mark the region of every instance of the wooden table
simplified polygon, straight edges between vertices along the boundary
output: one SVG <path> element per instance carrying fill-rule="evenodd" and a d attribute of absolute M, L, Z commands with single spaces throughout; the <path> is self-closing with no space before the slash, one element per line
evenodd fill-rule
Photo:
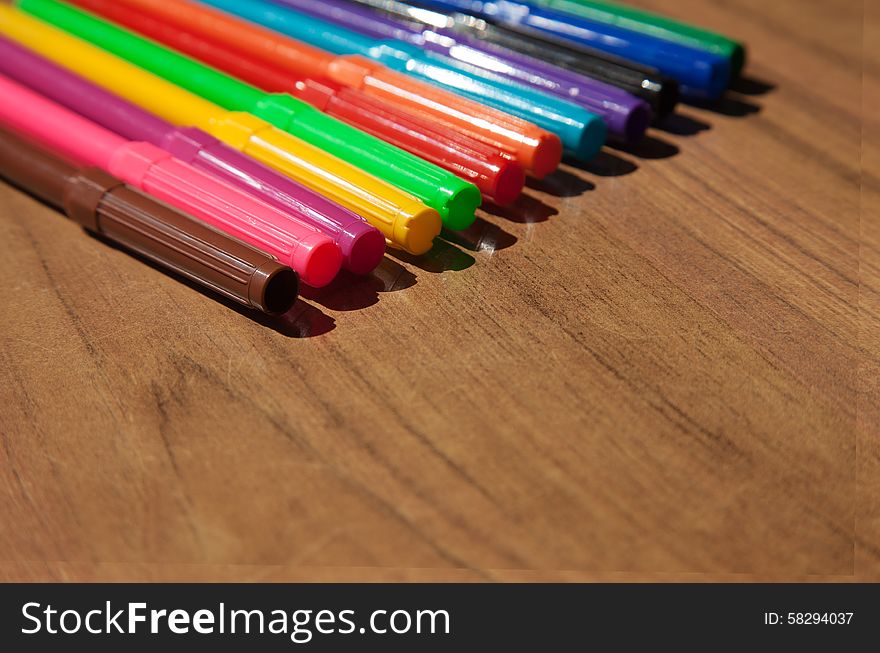
<path fill-rule="evenodd" d="M 50 209 L 7 186 L 0 187 L 0 337 L 0 578 L 22 580 L 556 580 L 880 578 L 880 295 L 880 191 L 879 58 L 863 60 L 862 43 L 880 43 L 878 15 L 863 23 L 861 3 L 746 0 L 645 0 L 641 3 L 741 37 L 752 47 L 747 79 L 717 109 L 686 108 L 636 150 L 609 149 L 590 165 L 567 166 L 550 180 L 533 184 L 516 208 L 482 213 L 477 227 L 456 243 L 439 243 L 424 260 L 389 257 L 374 277 L 345 279 L 304 299 L 279 322 L 269 321 L 225 305 L 86 235 Z"/>

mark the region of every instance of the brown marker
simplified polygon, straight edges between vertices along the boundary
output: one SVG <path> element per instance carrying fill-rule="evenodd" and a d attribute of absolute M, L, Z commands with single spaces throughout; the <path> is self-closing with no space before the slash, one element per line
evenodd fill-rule
<path fill-rule="evenodd" d="M 297 299 L 298 274 L 268 255 L 156 201 L 124 184 L 114 177 L 96 168 L 78 168 L 24 137 L 0 127 L 0 176 L 65 212 L 69 218 L 96 233 L 232 300 L 272 315 L 285 313 Z"/>

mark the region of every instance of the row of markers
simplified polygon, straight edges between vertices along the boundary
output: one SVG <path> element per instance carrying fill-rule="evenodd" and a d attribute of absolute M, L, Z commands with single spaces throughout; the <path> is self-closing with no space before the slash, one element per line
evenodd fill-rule
<path fill-rule="evenodd" d="M 716 100 L 745 64 L 743 46 L 722 36 L 631 8 L 596 0 L 544 0 L 532 2 L 424 1 L 417 5 L 387 0 L 129 0 L 19 0 L 14 7 L 0 6 L 0 175 L 59 208 L 86 227 L 236 301 L 271 314 L 284 313 L 295 301 L 300 281 L 315 288 L 328 284 L 342 268 L 364 275 L 379 265 L 387 245 L 420 256 L 443 230 L 466 230 L 484 199 L 501 206 L 516 201 L 528 175 L 541 178 L 555 171 L 563 156 L 589 161 L 607 140 L 636 144 L 651 124 L 672 112 L 678 100 Z"/>

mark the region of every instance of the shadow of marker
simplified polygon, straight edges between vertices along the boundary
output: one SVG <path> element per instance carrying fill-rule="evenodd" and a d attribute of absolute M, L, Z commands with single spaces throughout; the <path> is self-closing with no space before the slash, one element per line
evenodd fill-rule
<path fill-rule="evenodd" d="M 336 328 L 336 321 L 316 307 L 299 299 L 292 309 L 285 314 L 276 318 L 267 318 L 266 322 L 258 320 L 262 324 L 289 338 L 304 338 L 317 337 L 328 333 Z"/>
<path fill-rule="evenodd" d="M 363 309 L 378 303 L 378 287 L 382 283 L 371 275 L 359 276 L 343 270 L 330 284 L 321 288 L 313 288 L 306 286 L 302 286 L 300 293 L 303 298 L 335 311 L 351 311 Z"/>
<path fill-rule="evenodd" d="M 433 273 L 440 273 L 448 271 L 462 271 L 472 266 L 476 261 L 472 256 L 451 244 L 437 237 L 430 251 L 420 256 L 415 256 L 401 250 L 389 249 L 387 255 L 416 267 L 426 272 Z"/>
<path fill-rule="evenodd" d="M 731 82 L 730 90 L 744 95 L 753 96 L 764 95 L 776 89 L 776 85 L 758 78 L 747 76 L 741 76 Z"/>
<path fill-rule="evenodd" d="M 367 275 L 357 275 L 344 270 L 327 286 L 317 289 L 304 286 L 301 290 L 301 296 L 334 311 L 355 311 L 375 305 L 379 300 L 379 293 L 406 289 L 416 284 L 416 277 L 404 267 L 386 256 L 373 272 Z"/>
<path fill-rule="evenodd" d="M 412 287 L 417 283 L 416 276 L 402 265 L 388 256 L 385 256 L 379 266 L 374 270 L 372 274 L 381 284 L 378 292 L 394 292 Z"/>
<path fill-rule="evenodd" d="M 758 105 L 744 100 L 728 92 L 718 100 L 714 102 L 693 101 L 689 101 L 688 104 L 695 107 L 721 115 L 732 117 L 744 117 L 750 115 L 759 113 L 763 108 Z"/>
<path fill-rule="evenodd" d="M 636 171 L 639 167 L 634 163 L 626 159 L 620 157 L 611 152 L 607 148 L 603 148 L 592 160 L 586 162 L 573 159 L 565 156 L 564 163 L 573 168 L 601 177 L 617 177 L 627 175 Z"/>
<path fill-rule="evenodd" d="M 578 197 L 584 193 L 595 189 L 595 184 L 560 168 L 553 173 L 540 180 L 529 177 L 526 181 L 526 186 L 530 189 L 562 198 Z"/>
<path fill-rule="evenodd" d="M 703 131 L 707 131 L 711 129 L 711 125 L 687 115 L 679 113 L 675 113 L 666 117 L 653 126 L 660 131 L 679 136 L 693 136 Z"/>
<path fill-rule="evenodd" d="M 502 207 L 489 202 L 485 203 L 482 208 L 488 214 L 506 219 L 514 223 L 527 224 L 545 222 L 551 217 L 558 214 L 558 210 L 526 194 L 522 194 L 513 204 Z"/>
<path fill-rule="evenodd" d="M 642 159 L 651 160 L 667 159 L 679 154 L 680 150 L 677 146 L 664 140 L 650 136 L 646 136 L 640 143 L 633 145 L 628 145 L 617 143 L 607 143 L 609 147 Z"/>
<path fill-rule="evenodd" d="M 517 242 L 517 238 L 500 227 L 478 216 L 473 225 L 466 230 L 456 231 L 442 230 L 441 237 L 445 240 L 473 252 L 486 251 L 492 252 L 506 249 Z"/>
<path fill-rule="evenodd" d="M 219 303 L 251 321 L 273 330 L 288 338 L 305 338 L 323 335 L 335 329 L 335 320 L 317 308 L 297 298 L 295 304 L 285 314 L 278 316 L 270 316 L 220 295 L 185 277 L 162 267 L 145 257 L 97 234 L 84 230 L 85 234 L 101 243 L 136 259 L 145 265 L 164 275 L 172 278 L 211 300 Z M 300 296 L 302 296 L 302 290 L 310 287 L 300 284 Z"/>

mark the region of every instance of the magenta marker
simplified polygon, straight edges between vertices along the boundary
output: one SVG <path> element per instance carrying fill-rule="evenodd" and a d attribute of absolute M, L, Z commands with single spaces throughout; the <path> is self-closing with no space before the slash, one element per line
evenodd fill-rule
<path fill-rule="evenodd" d="M 171 153 L 174 157 L 241 189 L 311 226 L 332 238 L 342 252 L 344 268 L 362 275 L 372 270 L 381 260 L 385 250 L 385 237 L 355 213 L 337 204 L 280 173 L 229 147 L 210 135 L 196 128 L 179 128 L 81 77 L 30 51 L 5 37 L 0 36 L 0 73 L 63 105 L 107 129 L 133 141 L 145 141 Z"/>
<path fill-rule="evenodd" d="M 317 287 L 325 286 L 335 277 L 341 265 L 342 255 L 330 237 L 290 215 L 225 182 L 182 161 L 149 142 L 130 141 L 0 75 L 0 121 L 80 164 L 94 166 L 196 218 L 274 257 L 297 272 L 304 283 Z"/>
<path fill-rule="evenodd" d="M 558 67 L 546 62 L 464 36 L 452 30 L 395 19 L 368 7 L 343 0 L 275 0 L 298 10 L 376 39 L 392 39 L 409 43 L 459 62 L 505 77 L 512 81 L 575 103 L 602 117 L 608 128 L 608 135 L 628 143 L 634 143 L 641 139 L 652 118 L 652 110 L 647 102 L 616 87 Z"/>

